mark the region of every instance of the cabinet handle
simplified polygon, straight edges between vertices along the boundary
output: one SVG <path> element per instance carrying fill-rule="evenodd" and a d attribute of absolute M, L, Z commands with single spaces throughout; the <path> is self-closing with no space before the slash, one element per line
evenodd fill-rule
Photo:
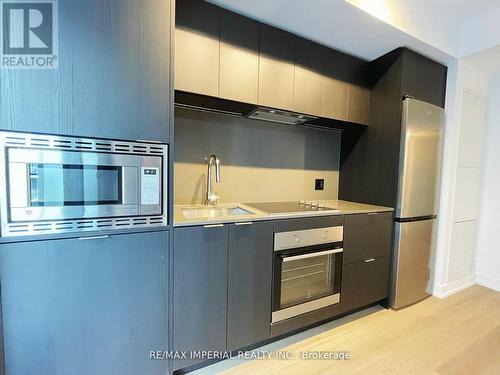
<path fill-rule="evenodd" d="M 81 240 L 91 240 L 104 239 L 109 238 L 109 235 L 102 235 L 100 236 L 96 236 L 80 237 L 77 239 Z"/>
<path fill-rule="evenodd" d="M 372 259 L 367 259 L 363 261 L 366 263 L 370 263 L 375 261 L 375 258 L 370 258 Z"/>
<path fill-rule="evenodd" d="M 211 225 L 204 225 L 204 228 L 217 228 L 222 227 L 225 225 L 223 224 L 213 224 Z"/>
<path fill-rule="evenodd" d="M 379 212 L 371 212 L 366 214 L 369 216 L 374 216 L 379 214 Z"/>
<path fill-rule="evenodd" d="M 234 224 L 237 226 L 251 225 L 254 223 L 252 222 L 239 222 Z"/>

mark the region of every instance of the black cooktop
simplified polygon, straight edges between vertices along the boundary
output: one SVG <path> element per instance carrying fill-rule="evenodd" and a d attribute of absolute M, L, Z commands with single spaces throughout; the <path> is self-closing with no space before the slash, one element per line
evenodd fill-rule
<path fill-rule="evenodd" d="M 257 203 L 245 203 L 248 205 L 264 212 L 271 214 L 294 213 L 306 212 L 327 211 L 333 211 L 337 210 L 336 208 L 328 207 L 322 205 L 315 202 L 311 202 L 307 201 L 307 203 L 297 202 L 279 202 Z"/>

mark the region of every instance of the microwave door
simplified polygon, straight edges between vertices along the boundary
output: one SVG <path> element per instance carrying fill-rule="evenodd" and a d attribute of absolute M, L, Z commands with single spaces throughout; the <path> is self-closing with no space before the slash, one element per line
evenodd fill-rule
<path fill-rule="evenodd" d="M 79 218 L 89 218 L 139 215 L 138 196 L 138 181 L 141 156 L 82 152 L 71 152 L 55 150 L 9 149 L 9 179 L 10 213 L 11 221 L 60 220 Z"/>

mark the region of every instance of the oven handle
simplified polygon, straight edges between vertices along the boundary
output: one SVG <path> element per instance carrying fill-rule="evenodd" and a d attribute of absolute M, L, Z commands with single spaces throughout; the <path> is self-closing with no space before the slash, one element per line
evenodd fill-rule
<path fill-rule="evenodd" d="M 335 249 L 318 252 L 311 253 L 300 255 L 289 257 L 283 257 L 283 262 L 288 262 L 303 259 L 311 258 L 325 255 L 341 253 L 343 252 L 343 248 L 337 248 L 339 249 Z"/>

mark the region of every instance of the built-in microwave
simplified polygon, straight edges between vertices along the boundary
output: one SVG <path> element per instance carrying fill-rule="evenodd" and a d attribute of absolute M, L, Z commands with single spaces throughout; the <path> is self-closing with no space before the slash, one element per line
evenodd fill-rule
<path fill-rule="evenodd" d="M 142 226 L 167 226 L 167 191 L 168 145 L 141 141 L 123 141 L 21 133 L 15 132 L 0 132 L 0 209 L 1 233 L 2 237 L 117 229 Z"/>

